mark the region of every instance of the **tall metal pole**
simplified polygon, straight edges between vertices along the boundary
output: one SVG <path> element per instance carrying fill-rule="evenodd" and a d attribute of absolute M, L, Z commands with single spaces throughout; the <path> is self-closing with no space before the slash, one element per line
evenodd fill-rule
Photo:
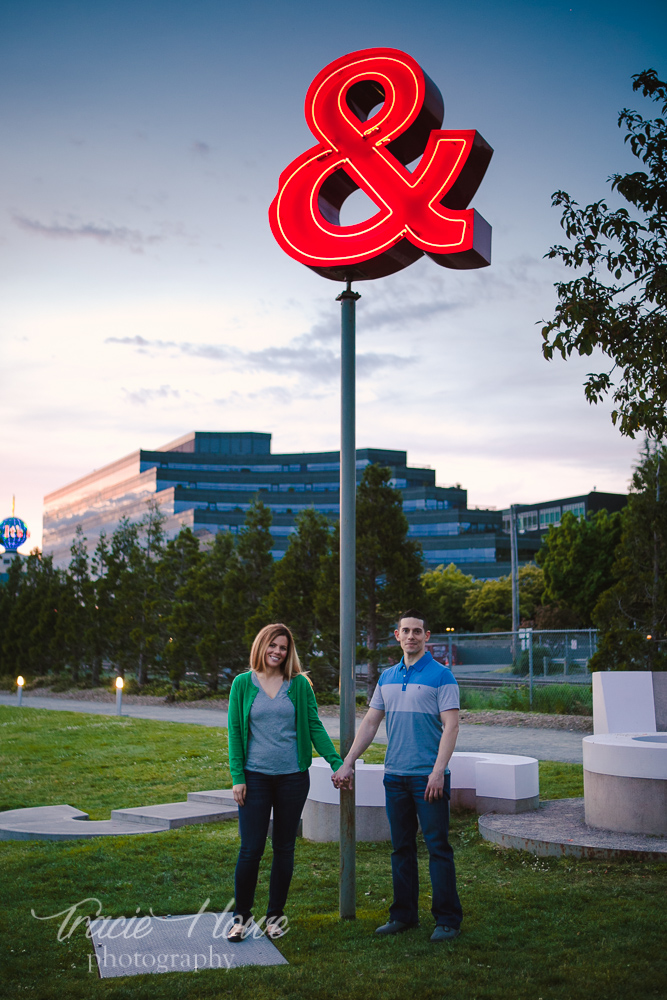
<path fill-rule="evenodd" d="M 533 652 L 533 629 L 531 628 L 527 630 L 528 635 L 529 683 L 529 705 L 532 710 L 533 698 L 533 675 L 534 671 Z"/>
<path fill-rule="evenodd" d="M 517 528 L 517 514 L 516 505 L 511 505 L 510 512 L 510 537 L 511 559 L 511 581 L 512 603 L 512 630 L 514 634 L 513 639 L 513 657 L 515 660 L 518 654 L 516 640 L 519 627 L 520 619 L 518 572 L 518 551 Z"/>
<path fill-rule="evenodd" d="M 344 758 L 354 741 L 356 714 L 356 682 L 355 671 L 356 649 L 356 463 L 355 422 L 355 304 L 360 295 L 352 290 L 348 280 L 346 290 L 336 298 L 341 304 L 341 441 L 340 464 L 340 753 Z M 340 840 L 339 914 L 342 919 L 354 919 L 356 915 L 355 790 L 340 789 Z"/>

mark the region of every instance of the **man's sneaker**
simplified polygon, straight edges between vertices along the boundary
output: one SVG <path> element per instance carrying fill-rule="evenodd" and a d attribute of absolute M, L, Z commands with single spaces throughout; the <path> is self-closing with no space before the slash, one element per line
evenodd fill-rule
<path fill-rule="evenodd" d="M 456 928 L 452 928 L 446 925 L 437 925 L 429 940 L 432 942 L 436 942 L 449 941 L 454 939 L 460 935 L 460 929 Z"/>
<path fill-rule="evenodd" d="M 375 934 L 379 936 L 387 936 L 394 935 L 419 925 L 415 923 L 407 923 L 397 920 L 391 920 L 376 929 Z"/>

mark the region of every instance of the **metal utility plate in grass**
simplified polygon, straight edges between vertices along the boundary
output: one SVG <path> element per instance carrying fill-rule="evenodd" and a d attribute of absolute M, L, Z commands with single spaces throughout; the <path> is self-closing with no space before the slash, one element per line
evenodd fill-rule
<path fill-rule="evenodd" d="M 90 921 L 90 934 L 100 977 L 107 978 L 142 975 L 147 973 L 192 972 L 213 968 L 225 971 L 245 965 L 287 965 L 287 961 L 256 924 L 242 943 L 230 944 L 227 940 L 227 930 L 231 917 L 229 913 L 206 913 L 160 917 L 145 917 L 106 919 L 102 918 Z"/>

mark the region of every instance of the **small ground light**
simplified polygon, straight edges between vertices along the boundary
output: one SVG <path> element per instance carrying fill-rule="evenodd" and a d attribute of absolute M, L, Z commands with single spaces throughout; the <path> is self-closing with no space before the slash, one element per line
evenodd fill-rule
<path fill-rule="evenodd" d="M 25 683 L 23 676 L 19 675 L 17 678 L 17 689 L 18 705 L 20 708 L 22 701 L 23 687 Z"/>
<path fill-rule="evenodd" d="M 651 640 L 652 639 L 652 635 L 647 635 L 647 640 Z"/>
<path fill-rule="evenodd" d="M 116 715 L 121 716 L 122 698 L 122 693 L 124 682 L 122 677 L 118 676 L 115 681 L 116 691 Z"/>

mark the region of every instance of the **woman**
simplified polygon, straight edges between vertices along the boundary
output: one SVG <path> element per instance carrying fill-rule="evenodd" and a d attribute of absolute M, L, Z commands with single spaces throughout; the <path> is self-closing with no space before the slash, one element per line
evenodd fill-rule
<path fill-rule="evenodd" d="M 253 642 L 250 657 L 250 670 L 235 677 L 231 688 L 228 717 L 229 756 L 234 798 L 238 805 L 241 843 L 235 874 L 235 902 L 234 921 L 228 933 L 229 941 L 242 941 L 249 929 L 260 861 L 264 851 L 271 812 L 273 808 L 273 857 L 270 878 L 266 933 L 272 940 L 284 934 L 283 912 L 293 871 L 295 843 L 300 818 L 309 790 L 309 768 L 312 762 L 312 744 L 336 771 L 343 764 L 319 718 L 312 684 L 302 671 L 290 629 L 281 623 L 263 627 Z"/>

